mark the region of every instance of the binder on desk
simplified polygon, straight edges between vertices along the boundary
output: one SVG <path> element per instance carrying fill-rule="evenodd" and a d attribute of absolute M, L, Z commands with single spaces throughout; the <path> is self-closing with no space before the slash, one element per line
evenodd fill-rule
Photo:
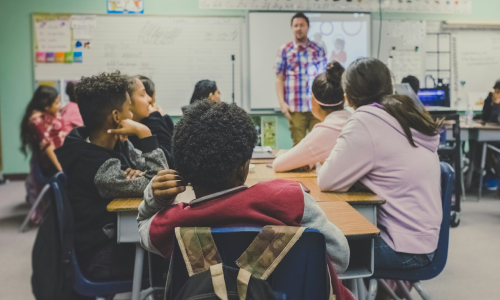
<path fill-rule="evenodd" d="M 256 148 L 255 146 L 252 156 L 251 163 L 256 164 L 265 164 L 272 163 L 275 157 L 273 153 L 273 149 L 271 147 L 267 146 L 263 147 L 257 146 Z"/>

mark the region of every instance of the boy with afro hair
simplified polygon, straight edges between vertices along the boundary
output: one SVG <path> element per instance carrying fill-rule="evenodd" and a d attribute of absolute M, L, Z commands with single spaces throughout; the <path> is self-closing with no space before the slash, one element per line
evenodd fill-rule
<path fill-rule="evenodd" d="M 173 249 L 176 227 L 216 227 L 276 225 L 301 226 L 317 229 L 325 235 L 327 252 L 332 263 L 330 267 L 332 282 L 337 299 L 351 299 L 350 293 L 337 281 L 336 272 L 344 272 L 349 262 L 349 246 L 343 233 L 327 219 L 324 213 L 313 198 L 302 189 L 299 183 L 285 180 L 275 180 L 259 183 L 251 187 L 244 186 L 249 170 L 249 165 L 257 135 L 252 121 L 244 110 L 234 105 L 206 100 L 202 100 L 188 109 L 175 128 L 173 139 L 173 150 L 176 170 L 159 171 L 144 192 L 144 198 L 139 207 L 139 233 L 142 245 L 145 249 L 169 258 Z M 196 198 L 189 203 L 180 203 L 172 206 L 177 194 L 184 191 L 187 183 L 192 185 Z"/>

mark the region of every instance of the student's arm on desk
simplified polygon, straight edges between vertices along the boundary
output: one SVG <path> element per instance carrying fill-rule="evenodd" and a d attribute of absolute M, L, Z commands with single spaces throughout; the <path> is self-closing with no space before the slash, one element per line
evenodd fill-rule
<path fill-rule="evenodd" d="M 138 148 L 134 148 L 131 142 L 127 142 L 127 146 L 129 149 L 130 158 L 135 167 L 140 170 L 145 172 L 144 176 L 150 180 L 156 175 L 158 171 L 163 170 L 169 169 L 167 161 L 164 153 L 158 145 L 158 142 L 155 136 L 150 136 L 145 138 L 140 139 Z"/>
<path fill-rule="evenodd" d="M 168 168 L 164 154 L 159 148 L 154 135 L 140 140 L 142 142 L 141 147 L 143 151 L 135 149 L 130 142 L 127 142 L 131 155 L 132 162 L 142 166 L 141 170 L 145 171 L 145 176 L 132 179 L 127 179 L 127 175 L 121 170 L 121 163 L 117 158 L 112 158 L 105 161 L 98 170 L 94 178 L 94 182 L 100 194 L 104 198 L 120 198 L 141 197 L 145 189 L 152 177 L 160 170 Z"/>
<path fill-rule="evenodd" d="M 322 131 L 329 130 L 324 128 L 315 128 L 313 132 L 310 133 L 294 147 L 286 152 L 276 157 L 273 163 L 273 170 L 276 172 L 284 172 L 296 169 L 301 167 L 308 166 L 311 168 L 318 162 L 321 160 L 317 154 L 313 150 L 311 146 L 315 143 L 322 143 L 318 140 L 318 136 L 320 138 L 325 135 L 320 134 Z"/>
<path fill-rule="evenodd" d="M 325 236 L 327 252 L 334 265 L 335 269 L 338 273 L 342 273 L 348 268 L 350 252 L 349 250 L 349 246 L 346 238 L 339 228 L 329 221 L 324 213 L 312 196 L 304 192 L 304 212 L 301 226 L 315 229 L 319 231 Z"/>
<path fill-rule="evenodd" d="M 144 197 L 138 208 L 138 215 L 137 219 L 141 246 L 147 250 L 154 253 L 161 254 L 152 244 L 149 236 L 150 226 L 157 212 L 166 206 L 171 205 L 178 194 L 184 192 L 186 189 L 181 179 L 174 170 L 161 171 L 148 185 L 144 191 Z M 153 191 L 153 185 L 155 185 L 155 191 Z"/>
<path fill-rule="evenodd" d="M 105 161 L 98 170 L 94 178 L 94 182 L 100 195 L 104 198 L 122 198 L 141 197 L 145 188 L 151 180 L 143 176 L 132 179 L 127 179 L 127 176 L 121 168 L 121 161 L 115 158 L 112 158 Z"/>
<path fill-rule="evenodd" d="M 149 233 L 150 227 L 156 213 L 164 207 L 165 205 L 155 201 L 153 197 L 152 186 L 151 188 L 151 181 L 144 191 L 144 199 L 140 204 L 138 210 L 138 217 L 137 217 L 139 233 L 141 246 L 146 250 L 157 254 L 161 255 L 159 251 L 152 245 L 150 240 Z"/>
<path fill-rule="evenodd" d="M 347 123 L 337 141 L 337 143 L 329 156 L 321 168 L 317 170 L 318 176 L 318 185 L 322 191 L 338 191 L 345 192 L 357 181 L 370 171 L 373 167 L 375 158 L 373 142 L 366 128 L 357 119 L 350 119 Z"/>

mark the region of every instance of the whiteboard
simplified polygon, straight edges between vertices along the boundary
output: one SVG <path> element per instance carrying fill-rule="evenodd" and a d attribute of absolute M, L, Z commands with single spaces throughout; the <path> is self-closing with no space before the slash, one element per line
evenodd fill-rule
<path fill-rule="evenodd" d="M 275 80 L 276 76 L 273 69 L 279 48 L 294 39 L 290 25 L 290 21 L 294 13 L 276 12 L 250 12 L 248 17 L 249 37 L 250 105 L 251 109 L 278 109 L 279 105 L 276 92 Z M 343 63 L 345 68 L 357 58 L 370 56 L 370 15 L 359 13 L 306 13 L 310 20 L 309 39 L 316 42 L 325 48 L 328 61 L 333 53 L 335 40 L 339 38 L 345 41 L 345 49 L 347 60 Z"/>
<path fill-rule="evenodd" d="M 380 44 L 380 52 L 379 47 L 380 20 L 374 20 L 372 28 L 372 56 L 379 59 L 383 62 L 387 64 L 394 76 L 395 83 L 400 83 L 402 78 L 411 75 L 417 77 L 423 84 L 424 80 L 425 58 L 425 44 L 426 40 L 427 26 L 425 21 L 382 20 L 382 26 Z"/>
<path fill-rule="evenodd" d="M 484 100 L 495 83 L 500 77 L 500 31 L 488 31 L 470 30 L 468 31 L 457 31 L 453 33 L 452 41 L 453 55 L 452 61 L 455 73 L 452 79 L 452 89 L 456 97 L 457 109 L 467 109 L 468 105 L 475 106 L 483 106 L 480 104 L 475 104 L 481 94 Z M 465 81 L 465 86 L 461 86 L 461 81 Z"/>
<path fill-rule="evenodd" d="M 35 63 L 35 81 L 54 80 L 77 80 L 84 76 L 96 75 L 101 72 L 112 72 L 117 70 L 128 75 L 143 75 L 149 77 L 155 82 L 157 103 L 170 115 L 182 115 L 181 107 L 188 104 L 196 82 L 203 79 L 215 80 L 220 91 L 222 101 L 231 102 L 233 65 L 230 55 L 235 55 L 234 69 L 235 91 L 235 103 L 242 104 L 242 45 L 243 17 L 178 17 L 156 16 L 116 16 L 102 15 L 96 17 L 96 25 L 90 41 L 90 48 L 83 49 L 83 63 Z"/>

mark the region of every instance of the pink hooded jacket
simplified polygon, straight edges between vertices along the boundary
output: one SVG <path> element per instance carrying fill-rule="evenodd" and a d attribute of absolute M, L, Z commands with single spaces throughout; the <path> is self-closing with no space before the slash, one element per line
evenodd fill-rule
<path fill-rule="evenodd" d="M 343 127 L 351 115 L 350 111 L 344 110 L 331 112 L 323 122 L 316 124 L 310 133 L 294 147 L 285 153 L 280 155 L 274 160 L 273 165 L 274 171 L 279 172 L 287 171 L 307 165 L 312 167 L 318 162 L 323 163 L 328 157 L 334 147 Z"/>
<path fill-rule="evenodd" d="M 378 226 L 381 231 L 381 237 L 394 251 L 415 254 L 426 254 L 436 251 L 442 217 L 442 209 L 440 191 L 440 168 L 437 150 L 439 143 L 439 135 L 427 136 L 411 128 L 414 143 L 418 146 L 414 148 L 408 141 L 400 124 L 382 108 L 375 105 L 368 105 L 357 109 L 345 126 L 330 155 L 318 172 L 318 183 L 322 191 L 346 191 L 358 180 L 387 201 L 378 211 Z"/>

